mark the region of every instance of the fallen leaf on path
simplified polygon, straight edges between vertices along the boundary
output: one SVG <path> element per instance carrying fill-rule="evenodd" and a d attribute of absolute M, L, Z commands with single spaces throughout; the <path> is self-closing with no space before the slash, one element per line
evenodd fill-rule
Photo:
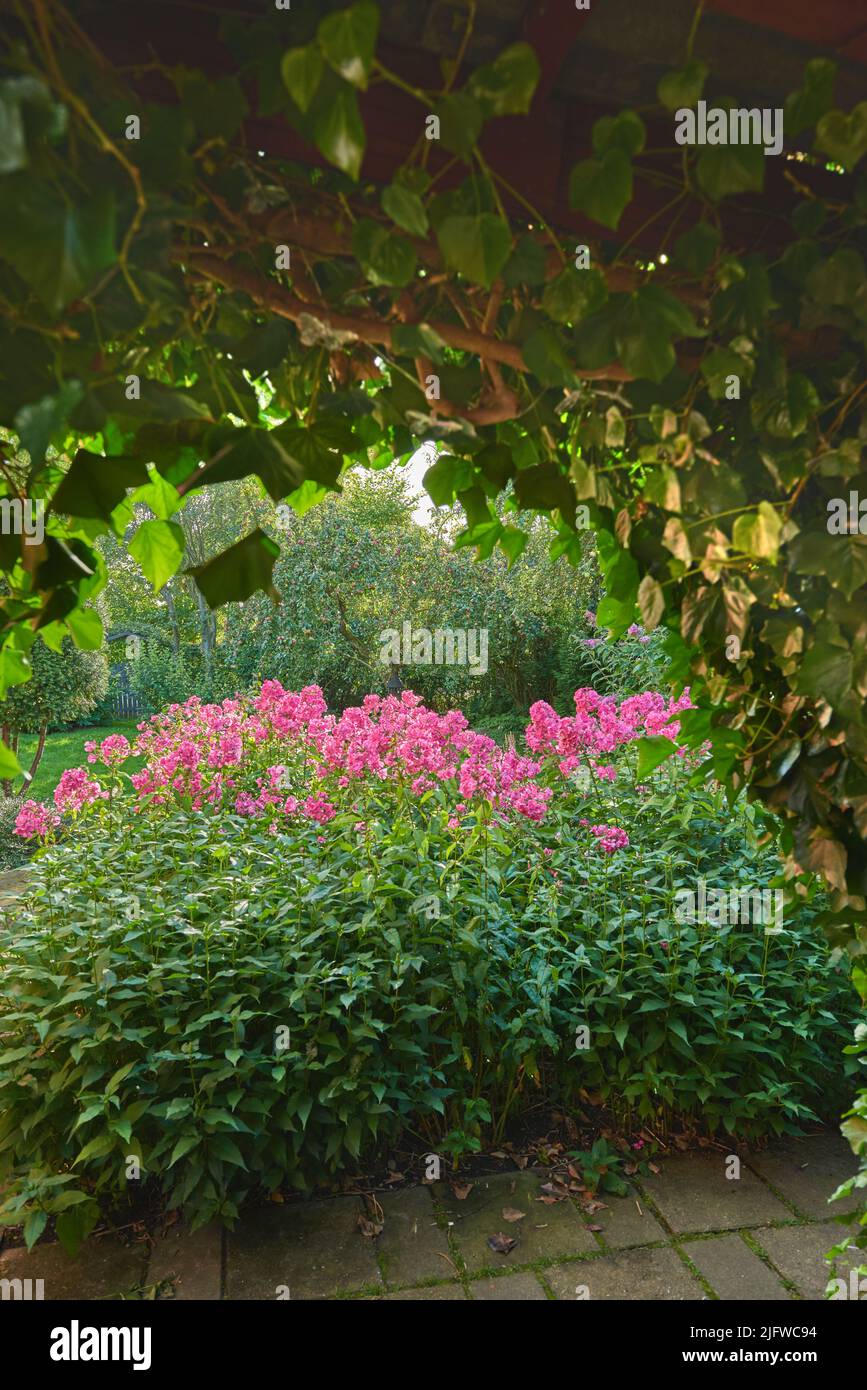
<path fill-rule="evenodd" d="M 515 1222 L 525 1219 L 526 1213 L 513 1207 L 504 1207 L 502 1213 L 505 1220 L 511 1222 Z"/>
<path fill-rule="evenodd" d="M 489 1237 L 487 1242 L 490 1248 L 498 1253 L 507 1254 L 515 1247 L 517 1243 L 516 1239 L 503 1233 L 497 1233 Z"/>
<path fill-rule="evenodd" d="M 473 1188 L 474 1184 L 458 1184 L 456 1183 L 451 1185 L 453 1193 L 457 1200 L 464 1201 Z"/>

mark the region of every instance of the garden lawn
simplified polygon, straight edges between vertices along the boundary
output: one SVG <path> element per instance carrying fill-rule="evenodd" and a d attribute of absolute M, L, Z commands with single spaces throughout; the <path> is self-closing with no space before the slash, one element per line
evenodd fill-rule
<path fill-rule="evenodd" d="M 94 741 L 100 742 L 111 734 L 122 733 L 132 742 L 136 735 L 136 721 L 128 718 L 105 726 L 60 731 L 49 734 L 41 760 L 28 794 L 36 800 L 49 800 L 63 772 L 67 769 L 86 764 L 85 742 Z M 18 752 L 19 760 L 23 768 L 28 769 L 36 750 L 37 735 L 26 735 L 21 738 Z M 143 760 L 135 759 L 133 770 L 137 770 Z"/>

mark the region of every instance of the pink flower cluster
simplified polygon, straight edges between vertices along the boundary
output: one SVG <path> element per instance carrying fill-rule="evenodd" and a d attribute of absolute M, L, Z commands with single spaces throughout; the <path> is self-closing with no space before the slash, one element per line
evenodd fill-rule
<path fill-rule="evenodd" d="M 88 763 L 102 763 L 115 777 L 130 755 L 145 759 L 144 767 L 130 776 L 138 810 L 180 803 L 196 809 L 215 807 L 246 818 L 260 818 L 274 832 L 284 816 L 322 829 L 342 810 L 362 811 L 361 797 L 378 794 L 387 783 L 402 802 L 434 793 L 455 830 L 467 816 L 493 814 L 503 823 L 515 817 L 542 822 L 561 774 L 567 777 L 584 758 L 597 780 L 614 781 L 617 768 L 604 758 L 644 734 L 678 735 L 680 711 L 692 707 L 688 691 L 674 702 L 653 691 L 618 702 L 586 688 L 575 692 L 575 716 L 561 717 L 545 702 L 534 703 L 525 739 L 533 757 L 500 747 L 493 739 L 469 729 L 466 717 L 457 709 L 441 714 L 425 707 L 411 690 L 396 696 L 367 695 L 360 706 L 329 715 L 321 690 L 314 685 L 292 693 L 275 680 L 266 680 L 257 694 L 207 705 L 196 696 L 142 723 L 133 747 L 121 734 L 86 744 Z M 54 793 L 55 812 L 77 811 L 111 796 L 83 767 L 65 771 Z M 16 834 L 44 836 L 59 820 L 53 811 L 29 801 L 18 816 Z M 629 846 L 628 835 L 616 826 L 583 823 L 605 854 Z"/>
<path fill-rule="evenodd" d="M 667 700 L 658 692 L 648 691 L 618 703 L 613 697 L 602 696 L 592 689 L 583 688 L 576 691 L 574 697 L 576 712 L 574 716 L 561 716 L 543 700 L 531 705 L 526 741 L 529 748 L 538 753 L 559 755 L 560 771 L 566 776 L 577 768 L 583 756 L 607 755 L 643 736 L 661 735 L 675 740 L 680 729 L 678 714 L 693 707 L 688 687 L 677 700 Z M 597 775 L 610 779 L 611 773 L 609 766 L 594 766 Z"/>

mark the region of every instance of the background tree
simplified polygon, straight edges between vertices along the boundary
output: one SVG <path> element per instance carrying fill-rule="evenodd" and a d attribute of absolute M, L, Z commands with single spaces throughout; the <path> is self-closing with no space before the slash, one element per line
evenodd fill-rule
<path fill-rule="evenodd" d="M 67 638 L 57 652 L 41 642 L 31 649 L 32 672 L 30 680 L 24 685 L 13 687 L 0 705 L 0 725 L 5 740 L 16 753 L 21 734 L 35 733 L 38 737 L 35 753 L 24 779 L 24 791 L 35 775 L 42 756 L 49 728 L 70 724 L 90 713 L 105 695 L 108 682 L 107 656 L 103 651 L 81 651 Z M 4 796 L 13 796 L 13 779 L 3 779 Z"/>

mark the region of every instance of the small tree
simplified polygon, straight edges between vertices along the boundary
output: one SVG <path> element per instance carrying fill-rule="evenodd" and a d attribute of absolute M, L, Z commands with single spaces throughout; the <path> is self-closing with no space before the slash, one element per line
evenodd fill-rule
<path fill-rule="evenodd" d="M 10 688 L 5 701 L 0 702 L 0 722 L 3 738 L 16 753 L 21 734 L 34 733 L 38 735 L 37 747 L 29 770 L 25 775 L 25 789 L 29 786 L 41 760 L 49 727 L 73 722 L 91 712 L 106 693 L 108 678 L 107 658 L 104 652 L 80 650 L 67 637 L 60 652 L 55 652 L 39 639 L 30 650 L 32 675 L 28 683 Z M 3 793 L 7 798 L 13 794 L 12 781 L 3 780 Z"/>

